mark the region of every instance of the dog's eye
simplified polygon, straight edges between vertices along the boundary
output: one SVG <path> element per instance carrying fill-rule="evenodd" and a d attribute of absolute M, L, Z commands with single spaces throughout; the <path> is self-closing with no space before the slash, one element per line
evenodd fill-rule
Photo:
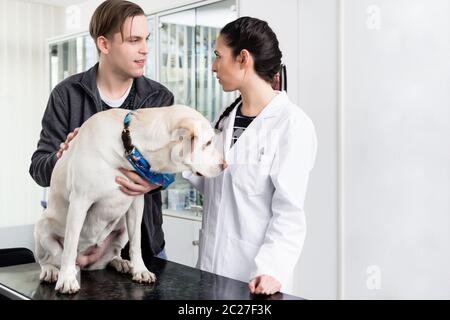
<path fill-rule="evenodd" d="M 211 140 L 207 142 L 206 145 L 207 146 L 209 146 L 210 145 L 212 141 Z"/>

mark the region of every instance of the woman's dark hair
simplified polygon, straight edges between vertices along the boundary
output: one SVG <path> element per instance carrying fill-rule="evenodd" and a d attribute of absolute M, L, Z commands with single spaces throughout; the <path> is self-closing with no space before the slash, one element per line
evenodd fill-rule
<path fill-rule="evenodd" d="M 254 68 L 256 73 L 263 79 L 269 83 L 273 84 L 275 76 L 283 69 L 281 63 L 282 54 L 279 48 L 279 43 L 275 34 L 266 21 L 260 20 L 256 18 L 248 17 L 242 17 L 229 23 L 220 31 L 220 35 L 226 44 L 232 51 L 234 57 L 238 56 L 242 50 L 247 49 L 252 56 L 254 61 Z M 237 104 L 242 100 L 240 96 L 228 107 L 227 107 L 215 125 L 215 129 L 219 129 L 219 124 L 223 118 L 228 116 Z"/>

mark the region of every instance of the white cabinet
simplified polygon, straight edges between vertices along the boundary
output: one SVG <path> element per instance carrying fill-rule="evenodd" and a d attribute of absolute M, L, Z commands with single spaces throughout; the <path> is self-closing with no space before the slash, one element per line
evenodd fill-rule
<path fill-rule="evenodd" d="M 163 228 L 166 242 L 165 249 L 169 260 L 175 262 L 188 266 L 195 267 L 197 261 L 198 255 L 199 231 L 201 227 L 201 218 L 190 212 L 178 212 L 167 210 L 165 210 L 163 214 Z"/>

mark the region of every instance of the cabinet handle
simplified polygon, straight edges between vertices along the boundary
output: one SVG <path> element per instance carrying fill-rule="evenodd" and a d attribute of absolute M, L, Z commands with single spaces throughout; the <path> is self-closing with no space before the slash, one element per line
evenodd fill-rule
<path fill-rule="evenodd" d="M 199 240 L 194 240 L 193 242 L 192 240 L 192 245 L 197 246 L 199 245 Z"/>

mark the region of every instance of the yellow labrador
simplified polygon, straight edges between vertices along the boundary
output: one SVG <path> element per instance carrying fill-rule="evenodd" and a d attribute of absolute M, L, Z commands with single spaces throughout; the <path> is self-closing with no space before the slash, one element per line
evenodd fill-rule
<path fill-rule="evenodd" d="M 101 269 L 110 264 L 119 272 L 131 273 L 134 281 L 143 282 L 154 282 L 156 277 L 145 267 L 141 253 L 141 224 L 145 196 L 130 196 L 123 193 L 115 182 L 116 175 L 127 179 L 118 168 L 135 169 L 125 156 L 125 143 L 123 139 L 124 121 L 130 111 L 122 109 L 113 109 L 95 114 L 80 127 L 77 137 L 71 142 L 70 147 L 57 162 L 52 174 L 47 207 L 35 228 L 36 253 L 42 270 L 40 277 L 42 281 L 57 282 L 55 289 L 63 293 L 76 293 L 80 288 L 76 276 L 78 263 L 83 266 L 81 259 L 89 254 L 95 258 L 85 269 Z M 179 105 L 168 107 L 139 109 L 128 116 L 129 123 L 128 128 L 129 143 L 136 147 L 151 166 L 152 173 L 175 173 L 187 170 L 210 178 L 220 174 L 224 166 L 222 155 L 213 146 L 214 131 L 207 119 L 190 107 Z M 129 239 L 130 245 L 130 261 L 124 260 L 120 256 L 120 251 Z"/>

